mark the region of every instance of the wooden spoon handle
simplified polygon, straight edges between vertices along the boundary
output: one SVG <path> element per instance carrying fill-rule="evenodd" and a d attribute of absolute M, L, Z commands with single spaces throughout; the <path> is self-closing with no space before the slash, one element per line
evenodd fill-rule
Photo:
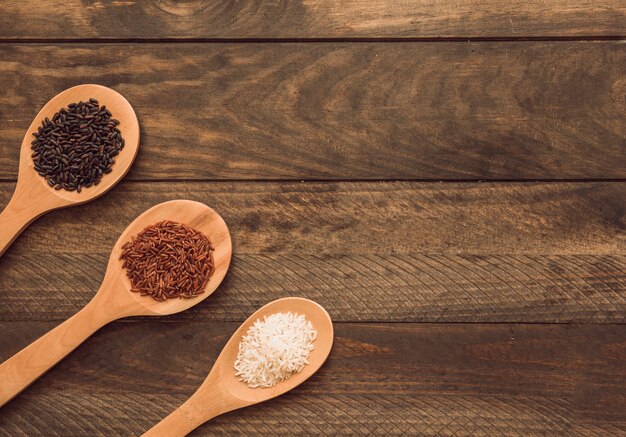
<path fill-rule="evenodd" d="M 92 301 L 76 314 L 29 345 L 0 365 L 0 407 L 7 403 L 73 350 L 99 328 L 112 320 L 103 312 L 96 303 Z"/>
<path fill-rule="evenodd" d="M 37 211 L 29 209 L 23 209 L 16 206 L 15 196 L 14 196 L 7 206 L 0 214 L 0 257 L 4 252 L 21 233 L 31 222 L 35 220 L 40 213 Z"/>
<path fill-rule="evenodd" d="M 143 435 L 145 437 L 160 437 L 164 436 L 173 437 L 184 437 L 204 422 L 196 418 L 195 413 L 193 409 L 189 409 L 188 401 L 154 426 Z"/>
<path fill-rule="evenodd" d="M 185 436 L 199 426 L 211 419 L 225 413 L 246 405 L 236 405 L 231 397 L 221 391 L 215 379 L 210 376 L 202 385 L 187 401 L 145 433 L 143 437 L 160 437 L 164 436 L 173 437 L 181 437 Z"/>

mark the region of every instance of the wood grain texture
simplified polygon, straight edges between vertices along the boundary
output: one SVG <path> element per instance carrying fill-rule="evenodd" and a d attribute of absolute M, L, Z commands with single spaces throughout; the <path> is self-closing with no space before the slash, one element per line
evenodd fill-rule
<path fill-rule="evenodd" d="M 101 282 L 110 251 L 121 232 L 139 213 L 164 200 L 183 198 L 204 202 L 223 215 L 232 235 L 235 255 L 230 271 L 218 292 L 203 304 L 175 317 L 179 319 L 243 321 L 255 308 L 278 297 L 299 296 L 312 298 L 327 308 L 335 320 L 349 321 L 492 322 L 626 322 L 626 249 L 625 216 L 626 183 L 473 183 L 357 182 L 345 183 L 152 182 L 125 182 L 97 202 L 67 210 L 54 212 L 34 223 L 0 259 L 0 320 L 61 320 L 76 312 L 91 298 Z M 0 184 L 0 204 L 8 199 L 9 183 Z"/>
<path fill-rule="evenodd" d="M 306 296 L 324 305 L 336 321 L 447 322 L 626 323 L 626 257 L 614 255 L 457 255 L 406 254 L 373 256 L 345 255 L 325 257 L 291 254 L 286 255 L 249 255 L 235 256 L 231 271 L 217 293 L 198 306 L 170 318 L 175 320 L 241 321 L 256 308 L 273 299 L 290 296 Z M 5 321 L 36 320 L 63 320 L 81 309 L 94 294 L 100 283 L 108 254 L 53 254 L 40 258 L 34 255 L 0 262 L 5 274 L 0 279 L 0 319 Z"/>
<path fill-rule="evenodd" d="M 616 42 L 403 43 L 159 44 L 30 45 L 8 44 L 0 45 L 0 87 L 4 92 L 0 115 L 0 179 L 15 179 L 20 141 L 31 120 L 45 101 L 61 90 L 78 83 L 93 82 L 109 85 L 127 97 L 139 115 L 142 132 L 142 149 L 129 177 L 135 179 L 587 179 L 626 178 L 625 71 L 626 45 Z"/>
<path fill-rule="evenodd" d="M 340 324 L 336 324 L 336 344 L 325 366 L 309 381 L 283 398 L 220 417 L 199 429 L 197 435 L 261 433 L 267 435 L 351 434 L 436 435 L 446 434 L 467 435 L 617 435 L 626 432 L 626 414 L 624 409 L 626 325 L 595 326 L 442 324 Z M 0 412 L 0 427 L 11 435 L 118 435 L 139 434 L 184 401 L 203 381 L 218 353 L 239 324 L 197 322 L 189 323 L 116 323 L 105 328 Z M 0 359 L 6 356 L 36 335 L 51 327 L 49 323 L 2 323 L 0 327 Z"/>
<path fill-rule="evenodd" d="M 4 0 L 0 27 L 0 37 L 9 38 L 276 38 L 365 38 L 385 37 L 390 38 L 573 36 L 610 36 L 623 35 L 626 28 L 626 8 L 620 0 L 582 1 L 554 0 L 547 3 L 541 0 L 507 2 L 500 0 L 473 1 L 469 0 L 455 1 L 410 0 L 398 2 L 392 0 L 376 1 L 351 0 L 338 2 L 331 0 L 270 1 L 260 0 L 230 1 L 226 0 L 164 1 L 122 1 L 112 2 L 68 0 L 60 8 L 54 1 L 18 0 Z"/>

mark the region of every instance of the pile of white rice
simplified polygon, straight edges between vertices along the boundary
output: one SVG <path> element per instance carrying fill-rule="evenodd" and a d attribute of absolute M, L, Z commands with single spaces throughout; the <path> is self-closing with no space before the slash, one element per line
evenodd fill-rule
<path fill-rule="evenodd" d="M 307 365 L 310 352 L 314 349 L 313 343 L 317 337 L 317 333 L 313 328 L 311 322 L 306 320 L 304 316 L 289 312 L 290 313 L 276 313 L 269 316 L 265 316 L 263 320 L 258 320 L 250 327 L 240 343 L 237 358 L 234 365 L 237 378 L 252 388 L 271 387 L 299 372 Z"/>

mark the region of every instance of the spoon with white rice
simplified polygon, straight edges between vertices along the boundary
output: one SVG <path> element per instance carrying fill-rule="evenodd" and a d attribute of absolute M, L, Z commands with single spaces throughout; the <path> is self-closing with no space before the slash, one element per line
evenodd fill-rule
<path fill-rule="evenodd" d="M 221 414 L 268 400 L 283 394 L 299 385 L 315 373 L 327 359 L 333 345 L 333 326 L 330 317 L 324 308 L 310 300 L 302 298 L 283 298 L 267 304 L 250 316 L 232 336 L 217 359 L 208 376 L 195 393 L 177 409 L 147 432 L 143 436 L 184 436 L 205 422 Z"/>

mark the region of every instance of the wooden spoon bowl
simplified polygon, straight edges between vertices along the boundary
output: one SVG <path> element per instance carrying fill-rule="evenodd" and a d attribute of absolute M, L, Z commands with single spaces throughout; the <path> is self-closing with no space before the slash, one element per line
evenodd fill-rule
<path fill-rule="evenodd" d="M 142 214 L 127 227 L 114 246 L 111 254 L 102 286 L 98 294 L 108 301 L 107 305 L 114 310 L 115 319 L 126 316 L 156 316 L 174 314 L 185 310 L 197 304 L 211 295 L 222 282 L 227 272 L 232 257 L 232 244 L 229 232 L 226 224 L 220 215 L 212 209 L 202 203 L 188 200 L 173 200 L 156 205 Z M 138 293 L 130 291 L 132 287 L 120 260 L 123 245 L 148 226 L 164 220 L 170 220 L 182 223 L 202 233 L 209 238 L 214 248 L 213 256 L 215 269 L 203 293 L 193 298 L 185 299 L 170 299 L 161 302 L 147 296 L 142 296 Z"/>
<path fill-rule="evenodd" d="M 185 403 L 147 432 L 144 437 L 167 435 L 171 437 L 184 436 L 205 422 L 221 414 L 268 400 L 283 394 L 298 386 L 312 376 L 325 362 L 331 351 L 334 337 L 332 320 L 324 308 L 311 300 L 294 297 L 279 299 L 264 306 L 249 317 L 237 330 L 230 339 L 217 359 L 211 371 L 199 388 Z M 309 364 L 300 372 L 270 388 L 251 388 L 245 383 L 238 380 L 235 373 L 234 365 L 238 352 L 240 342 L 247 331 L 257 320 L 278 312 L 303 314 L 312 324 L 317 333 L 313 351 L 309 354 Z"/>
<path fill-rule="evenodd" d="M 222 218 L 213 210 L 202 203 L 186 200 L 174 200 L 157 205 L 145 212 L 132 222 L 122 234 L 113 249 L 102 285 L 92 300 L 79 312 L 34 342 L 0 365 L 0 407 L 8 402 L 74 349 L 98 329 L 111 321 L 128 316 L 156 316 L 172 314 L 185 310 L 201 302 L 212 294 L 224 279 L 230 263 L 232 252 L 232 244 L 228 229 Z M 202 294 L 188 299 L 171 299 L 161 302 L 131 291 L 131 285 L 122 266 L 120 258 L 123 245 L 146 227 L 164 220 L 172 220 L 186 225 L 202 233 L 208 237 L 214 248 L 213 256 L 215 269 Z"/>
<path fill-rule="evenodd" d="M 115 186 L 128 172 L 137 154 L 139 146 L 139 124 L 135 113 L 131 105 L 122 95 L 107 87 L 93 84 L 84 84 L 67 89 L 54 97 L 41 109 L 29 127 L 22 142 L 17 184 L 13 195 L 5 209 L 0 215 L 0 256 L 25 228 L 37 218 L 49 211 L 65 207 L 81 204 L 97 198 Z M 104 105 L 112 112 L 112 117 L 120 121 L 119 127 L 126 144 L 118 155 L 110 173 L 103 176 L 101 182 L 97 185 L 84 189 L 79 193 L 75 191 L 56 190 L 48 185 L 46 179 L 38 174 L 34 167 L 31 145 L 33 135 L 46 117 L 52 119 L 54 114 L 71 103 L 88 100 L 96 97 L 100 105 Z"/>

